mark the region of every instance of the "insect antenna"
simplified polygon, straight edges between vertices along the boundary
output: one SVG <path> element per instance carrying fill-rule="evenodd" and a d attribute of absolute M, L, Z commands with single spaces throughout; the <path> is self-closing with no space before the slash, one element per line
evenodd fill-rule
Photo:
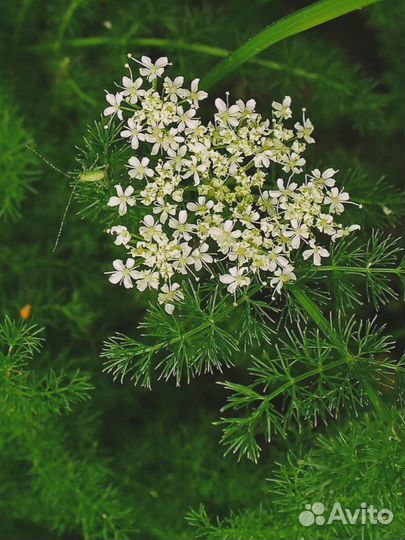
<path fill-rule="evenodd" d="M 56 238 L 55 242 L 53 246 L 52 253 L 54 253 L 58 245 L 66 219 L 67 213 L 70 207 L 74 193 L 76 189 L 80 176 L 79 176 L 74 184 L 70 193 L 68 201 L 65 208 Z M 73 175 L 63 171 L 57 167 L 34 148 L 30 145 L 26 143 L 26 147 L 43 161 L 51 168 L 60 174 L 72 180 Z"/>

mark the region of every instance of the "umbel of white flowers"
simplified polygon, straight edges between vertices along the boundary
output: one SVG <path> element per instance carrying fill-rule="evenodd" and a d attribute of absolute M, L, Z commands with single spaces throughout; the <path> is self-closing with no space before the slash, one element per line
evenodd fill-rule
<path fill-rule="evenodd" d="M 165 56 L 154 62 L 144 55 L 140 61 L 130 58 L 141 65 L 137 79 L 127 63 L 128 75 L 123 77 L 119 92 L 105 95 L 109 105 L 103 114 L 122 122 L 121 138 L 135 151 L 128 164 L 128 186 L 115 185 L 116 192 L 106 204 L 123 216 L 137 204 L 150 209 L 138 230 L 129 230 L 122 224 L 107 231 L 115 236 L 115 244 L 123 246 L 127 253 L 126 260 L 115 260 L 109 279 L 113 283 L 132 289 L 134 281 L 140 292 L 148 288 L 159 290 L 158 299 L 168 313 L 172 313 L 177 302 L 182 300 L 181 279 L 188 274 L 198 280 L 197 274 L 204 270 L 215 276 L 218 271 L 218 261 L 227 270 L 218 277 L 232 295 L 236 295 L 238 290 L 249 285 L 254 277 L 280 293 L 284 284 L 295 280 L 293 257 L 299 249 L 304 259 L 311 259 L 317 267 L 329 253 L 323 244 L 329 238 L 333 241 L 359 228 L 357 224 L 346 228 L 336 221 L 349 201 L 349 194 L 335 186 L 335 169 L 329 168 L 322 172 L 316 169 L 305 175 L 303 169 L 306 162 L 303 155 L 307 145 L 315 142 L 312 136 L 314 127 L 304 110 L 302 120 L 289 127 L 285 124 L 292 116 L 290 96 L 286 96 L 282 103 L 272 102 L 271 119 L 265 119 L 255 111 L 255 100 L 229 102 L 218 97 L 215 101 L 217 111 L 212 121 L 204 125 L 198 117 L 199 102 L 207 98 L 207 93 L 199 89 L 199 79 L 194 79 L 189 89 L 184 87 L 184 77 L 163 77 L 165 68 L 170 64 Z M 270 171 L 286 177 L 269 181 Z"/>

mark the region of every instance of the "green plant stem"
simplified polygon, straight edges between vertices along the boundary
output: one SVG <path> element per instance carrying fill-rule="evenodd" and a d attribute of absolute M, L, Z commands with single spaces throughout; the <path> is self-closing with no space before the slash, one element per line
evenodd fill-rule
<path fill-rule="evenodd" d="M 355 267 L 335 265 L 328 266 L 322 266 L 314 268 L 315 272 L 320 272 L 324 271 L 329 272 L 342 272 L 350 274 L 359 274 L 363 275 L 368 274 L 393 274 L 400 275 L 405 273 L 405 267 L 404 269 L 400 267 L 394 268 L 372 267 Z"/>
<path fill-rule="evenodd" d="M 211 87 L 216 83 L 226 77 L 238 67 L 270 46 L 287 38 L 351 12 L 379 1 L 381 0 L 321 0 L 294 13 L 275 22 L 258 34 L 251 38 L 228 57 L 213 68 L 202 80 L 202 86 L 207 89 Z"/>
<path fill-rule="evenodd" d="M 311 317 L 318 327 L 331 342 L 342 354 L 347 355 L 349 354 L 346 347 L 341 341 L 336 333 L 315 303 L 306 295 L 304 291 L 297 286 L 292 286 L 289 290 L 297 301 L 309 316 Z"/>
<path fill-rule="evenodd" d="M 266 408 L 267 405 L 275 399 L 281 396 L 290 388 L 297 384 L 301 383 L 306 380 L 318 375 L 323 374 L 328 371 L 342 366 L 343 365 L 347 364 L 348 360 L 345 356 L 324 366 L 321 368 L 315 368 L 291 379 L 274 390 L 270 394 L 263 396 L 259 394 L 257 399 L 261 401 L 256 410 L 253 416 L 253 422 L 250 421 L 252 417 L 248 417 L 250 423 L 257 425 L 261 417 L 261 411 Z M 224 412 L 230 407 L 226 406 L 221 409 L 221 412 Z M 218 425 L 222 422 L 214 422 L 212 423 Z"/>
<path fill-rule="evenodd" d="M 83 0 L 71 0 L 71 1 L 61 21 L 57 34 L 57 45 L 60 46 L 62 40 L 66 30 L 75 12 L 80 6 Z"/>
<path fill-rule="evenodd" d="M 291 387 L 298 383 L 302 382 L 314 376 L 319 375 L 347 363 L 347 358 L 341 358 L 321 368 L 315 368 L 298 376 L 293 378 L 266 396 L 260 396 L 263 401 L 263 405 L 273 400 L 279 396 L 283 395 L 286 390 Z"/>
<path fill-rule="evenodd" d="M 29 50 L 36 51 L 42 51 L 45 49 L 53 49 L 59 47 L 86 48 L 102 46 L 118 46 L 122 47 L 133 46 L 159 48 L 166 50 L 183 50 L 194 52 L 219 58 L 226 58 L 231 54 L 231 50 L 219 47 L 198 43 L 188 43 L 181 40 L 176 40 L 150 37 L 140 38 L 120 38 L 102 37 L 94 36 L 96 37 L 77 38 L 65 40 L 59 43 L 53 42 L 36 45 L 29 47 Z M 339 91 L 347 95 L 352 95 L 351 90 L 345 85 L 324 77 L 322 74 L 295 67 L 270 60 L 266 60 L 253 57 L 247 62 L 264 67 L 277 72 L 287 72 L 301 78 L 313 81 L 320 80 L 326 85 Z"/>
<path fill-rule="evenodd" d="M 70 77 L 66 80 L 68 85 L 79 98 L 87 103 L 92 106 L 95 106 L 97 103 L 97 101 L 83 91 L 72 77 Z"/>

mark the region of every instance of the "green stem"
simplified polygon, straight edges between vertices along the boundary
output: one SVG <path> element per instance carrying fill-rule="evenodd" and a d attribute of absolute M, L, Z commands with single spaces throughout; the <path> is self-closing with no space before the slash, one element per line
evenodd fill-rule
<path fill-rule="evenodd" d="M 283 395 L 286 390 L 298 383 L 300 383 L 312 377 L 320 374 L 340 366 L 347 363 L 347 358 L 342 358 L 320 368 L 315 368 L 296 377 L 285 383 L 270 394 L 264 397 L 262 397 L 263 401 L 262 406 L 268 402 L 271 401 L 277 397 Z"/>
<path fill-rule="evenodd" d="M 75 12 L 79 7 L 83 0 L 71 0 L 71 1 L 61 21 L 57 34 L 57 41 L 56 43 L 57 47 L 60 47 L 63 38 L 66 30 Z"/>
<path fill-rule="evenodd" d="M 344 272 L 348 274 L 361 274 L 361 275 L 374 273 L 379 274 L 395 274 L 400 275 L 405 272 L 405 270 L 400 267 L 394 268 L 372 267 L 356 267 L 333 265 L 325 266 L 315 267 L 312 269 L 316 272 L 328 271 L 327 272 L 333 271 L 340 272 Z"/>
<path fill-rule="evenodd" d="M 97 101 L 83 91 L 72 77 L 67 78 L 67 83 L 76 95 L 81 99 L 90 105 L 93 106 L 97 104 Z"/>
<path fill-rule="evenodd" d="M 43 51 L 44 49 L 62 47 L 82 48 L 104 46 L 118 46 L 122 47 L 135 46 L 143 47 L 160 48 L 164 50 L 184 50 L 188 51 L 220 58 L 226 58 L 231 54 L 231 50 L 199 43 L 188 43 L 180 40 L 176 40 L 150 37 L 125 39 L 127 38 L 120 38 L 102 37 L 94 36 L 96 37 L 78 38 L 64 40 L 60 43 L 53 42 L 30 46 L 28 50 L 37 51 Z M 325 77 L 321 74 L 274 61 L 261 59 L 252 57 L 247 62 L 264 67 L 277 72 L 287 72 L 301 78 L 313 81 L 320 80 L 326 85 L 339 91 L 347 95 L 352 95 L 352 91 L 345 85 Z"/>

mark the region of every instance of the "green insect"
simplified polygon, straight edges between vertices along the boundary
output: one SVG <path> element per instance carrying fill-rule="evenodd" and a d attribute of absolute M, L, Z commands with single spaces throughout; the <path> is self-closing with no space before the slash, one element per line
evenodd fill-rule
<path fill-rule="evenodd" d="M 102 166 L 99 168 L 94 170 L 86 171 L 85 171 L 79 175 L 79 181 L 84 182 L 100 182 L 107 178 L 107 173 L 106 166 Z"/>

